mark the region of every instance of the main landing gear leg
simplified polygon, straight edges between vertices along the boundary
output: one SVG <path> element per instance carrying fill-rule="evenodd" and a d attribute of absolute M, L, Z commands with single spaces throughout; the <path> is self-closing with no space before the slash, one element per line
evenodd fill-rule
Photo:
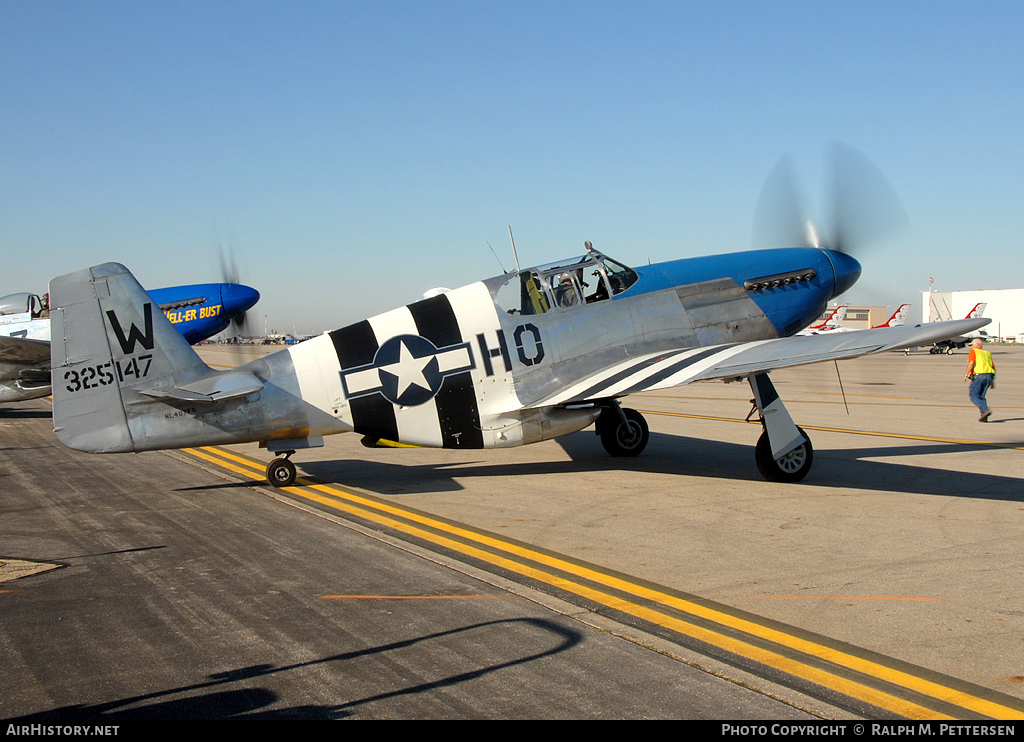
<path fill-rule="evenodd" d="M 748 379 L 754 395 L 754 402 L 764 430 L 755 447 L 755 461 L 760 472 L 768 481 L 790 483 L 801 481 L 810 470 L 813 460 L 813 448 L 808 437 L 802 429 L 796 426 L 777 393 L 767 374 L 755 374 Z"/>
<path fill-rule="evenodd" d="M 643 416 L 637 410 L 622 408 L 618 400 L 613 400 L 611 404 L 605 408 L 597 420 L 596 431 L 600 436 L 603 445 L 609 455 L 617 457 L 631 457 L 639 455 L 645 448 L 649 439 L 649 428 Z"/>
<path fill-rule="evenodd" d="M 296 470 L 295 466 L 288 458 L 296 452 L 294 450 L 280 451 L 281 455 L 270 462 L 266 469 L 266 475 L 269 483 L 276 487 L 287 487 L 292 485 L 296 478 Z"/>

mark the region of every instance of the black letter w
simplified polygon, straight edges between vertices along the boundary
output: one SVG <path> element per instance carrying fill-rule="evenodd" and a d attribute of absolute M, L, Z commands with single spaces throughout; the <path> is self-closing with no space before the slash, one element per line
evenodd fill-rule
<path fill-rule="evenodd" d="M 106 313 L 122 350 L 125 355 L 129 355 L 134 352 L 136 343 L 140 342 L 145 350 L 152 350 L 154 346 L 152 312 L 152 303 L 146 303 L 143 308 L 145 327 L 144 335 L 133 323 L 126 338 L 123 329 L 114 312 L 110 309 Z"/>

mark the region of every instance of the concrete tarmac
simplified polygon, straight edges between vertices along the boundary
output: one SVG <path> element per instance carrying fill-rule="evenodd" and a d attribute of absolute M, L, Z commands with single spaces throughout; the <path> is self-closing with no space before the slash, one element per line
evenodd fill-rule
<path fill-rule="evenodd" d="M 825 636 L 1020 699 L 1024 698 L 1024 377 L 1024 348 L 992 346 L 998 384 L 988 397 L 995 416 L 983 425 L 962 381 L 968 354 L 888 353 L 838 363 L 808 365 L 771 374 L 794 419 L 809 433 L 815 448 L 815 469 L 798 485 L 768 484 L 757 472 L 752 453 L 760 428 L 743 422 L 751 407 L 748 384 L 703 383 L 628 398 L 625 405 L 647 412 L 652 438 L 644 454 L 632 460 L 611 459 L 591 431 L 523 448 L 495 451 L 363 448 L 355 435 L 334 436 L 323 449 L 299 452 L 294 458 L 301 471 L 318 479 L 368 490 L 400 503 Z"/>
<path fill-rule="evenodd" d="M 131 719 L 582 718 L 807 719 L 844 716 L 844 712 L 780 688 L 786 701 L 722 678 L 572 617 L 579 609 L 443 560 L 437 556 L 331 518 L 189 463 L 179 454 L 91 456 L 64 449 L 53 434 L 47 399 L 4 407 L 0 421 L 0 719 L 118 722 Z"/>
<path fill-rule="evenodd" d="M 994 422 L 980 425 L 961 380 L 967 355 L 889 354 L 839 363 L 849 416 L 833 364 L 821 364 L 772 374 L 779 392 L 815 445 L 815 468 L 799 486 L 763 482 L 752 459 L 759 428 L 742 421 L 749 410 L 749 386 L 709 383 L 633 397 L 626 404 L 646 412 L 652 433 L 648 450 L 636 460 L 609 459 L 591 431 L 515 450 L 364 449 L 356 435 L 334 436 L 320 449 L 295 454 L 300 473 L 544 550 L 709 601 L 1017 699 L 1024 698 L 1022 571 L 1024 405 L 1024 353 L 1019 348 L 995 349 Z M 116 618 L 76 617 L 74 638 L 99 628 L 100 644 L 77 662 L 92 669 L 114 658 L 100 685 L 114 690 L 99 694 L 59 677 L 60 657 L 82 642 L 62 640 L 61 624 L 47 624 L 45 608 L 32 608 L 11 628 L 10 594 L 1 595 L 0 653 L 25 665 L 26 688 L 13 708 L 0 700 L 0 714 L 153 711 L 200 708 L 180 698 L 214 696 L 221 690 L 204 684 L 222 676 L 274 695 L 262 705 L 243 694 L 239 714 L 304 708 L 304 692 L 269 688 L 267 677 L 283 677 L 306 661 L 326 672 L 335 655 L 317 640 L 317 630 L 336 641 L 337 617 L 324 616 L 324 603 L 306 597 L 264 620 L 238 605 L 273 604 L 275 595 L 319 594 L 351 572 L 362 594 L 388 588 L 413 595 L 418 585 L 438 583 L 437 593 L 478 592 L 478 584 L 451 584 L 385 549 L 351 560 L 337 552 L 337 526 L 322 532 L 305 515 L 294 527 L 278 522 L 293 508 L 222 479 L 163 454 L 95 458 L 66 452 L 53 438 L 12 433 L 10 413 L 0 413 L 0 433 L 9 451 L 40 449 L 40 454 L 3 479 L 0 556 L 70 562 L 78 554 L 87 573 L 92 554 L 126 566 L 108 575 L 92 605 L 111 603 Z M 634 701 L 615 699 L 607 706 L 541 701 L 513 707 L 496 701 L 503 691 L 472 692 L 455 707 L 433 697 L 436 678 L 462 677 L 454 668 L 422 683 L 382 681 L 427 690 L 389 695 L 369 687 L 354 702 L 310 701 L 309 714 L 379 713 L 415 716 L 692 716 L 699 712 L 644 687 Z M 778 718 L 792 706 L 744 706 L 716 685 L 706 693 L 723 705 L 695 706 L 711 718 Z M 464 627 L 448 617 L 428 626 L 429 603 L 408 601 L 393 624 L 432 637 Z M 390 622 L 377 613 L 360 626 L 341 653 L 417 640 L 407 631 L 370 641 Z M 540 633 L 592 630 L 543 612 L 481 615 L 473 626 L 528 618 L 549 622 Z M 144 628 L 120 650 L 116 622 L 139 610 L 163 641 L 154 643 Z M 616 677 L 617 670 L 587 668 L 549 681 L 585 695 L 582 677 Z M 65 583 L 67 591 L 79 582 L 67 568 L 2 586 Z M 43 673 L 26 647 L 45 647 L 50 640 L 62 646 Z M 519 694 L 547 697 L 549 686 L 519 677 Z M 77 614 L 83 595 L 67 592 L 61 620 Z M 789 703 L 827 715 L 849 714 L 796 698 Z M 150 671 L 121 672 L 119 664 L 138 654 Z M 253 444 L 232 449 L 265 462 L 270 457 Z M 158 569 L 142 563 L 164 554 L 172 541 L 180 544 Z M 635 677 L 672 683 L 639 662 Z M 211 364 L 230 365 L 215 346 L 201 351 Z M 209 597 L 212 585 L 231 584 L 224 599 Z M 480 661 L 504 669 L 505 650 Z M 151 575 L 181 576 L 169 591 Z M 297 611 L 307 629 L 292 628 L 285 617 Z M 772 685 L 759 677 L 748 684 L 773 694 Z M 740 671 L 726 667 L 720 673 L 746 683 Z M 404 705 L 425 696 L 437 705 Z M 304 659 L 279 654 L 288 644 Z M 26 414 L 46 407 L 27 402 Z M 100 487 L 78 493 L 87 480 Z M 678 673 L 687 667 L 664 657 Z M 215 662 L 197 660 L 211 650 Z"/>

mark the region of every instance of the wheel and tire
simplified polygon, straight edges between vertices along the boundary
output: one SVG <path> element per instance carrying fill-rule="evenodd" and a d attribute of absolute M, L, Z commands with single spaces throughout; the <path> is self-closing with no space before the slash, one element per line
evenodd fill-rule
<path fill-rule="evenodd" d="M 809 438 L 802 429 L 798 428 L 799 432 L 804 436 L 805 442 L 777 460 L 772 456 L 771 446 L 767 432 L 763 432 L 756 445 L 755 452 L 755 459 L 758 470 L 766 480 L 774 482 L 793 483 L 801 481 L 810 470 L 813 460 L 813 448 Z"/>
<path fill-rule="evenodd" d="M 602 443 L 608 454 L 617 457 L 630 457 L 639 455 L 645 448 L 649 439 L 649 428 L 643 416 L 635 410 L 623 408 L 622 411 L 627 419 L 624 423 L 617 411 L 607 409 L 600 420 L 600 435 Z"/>
<path fill-rule="evenodd" d="M 267 467 L 266 472 L 267 478 L 270 484 L 276 487 L 284 487 L 291 486 L 294 482 L 296 478 L 296 469 L 290 460 L 283 458 L 278 458 L 270 462 Z"/>

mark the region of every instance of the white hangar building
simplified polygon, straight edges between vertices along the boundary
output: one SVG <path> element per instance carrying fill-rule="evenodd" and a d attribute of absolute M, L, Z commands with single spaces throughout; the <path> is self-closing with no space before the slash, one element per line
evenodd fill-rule
<path fill-rule="evenodd" d="M 988 335 L 1024 343 L 1024 289 L 994 289 L 986 290 L 939 292 L 922 292 L 922 321 L 926 322 L 953 319 L 964 319 L 980 302 L 988 305 L 982 316 L 992 319 L 991 323 L 983 329 Z"/>

